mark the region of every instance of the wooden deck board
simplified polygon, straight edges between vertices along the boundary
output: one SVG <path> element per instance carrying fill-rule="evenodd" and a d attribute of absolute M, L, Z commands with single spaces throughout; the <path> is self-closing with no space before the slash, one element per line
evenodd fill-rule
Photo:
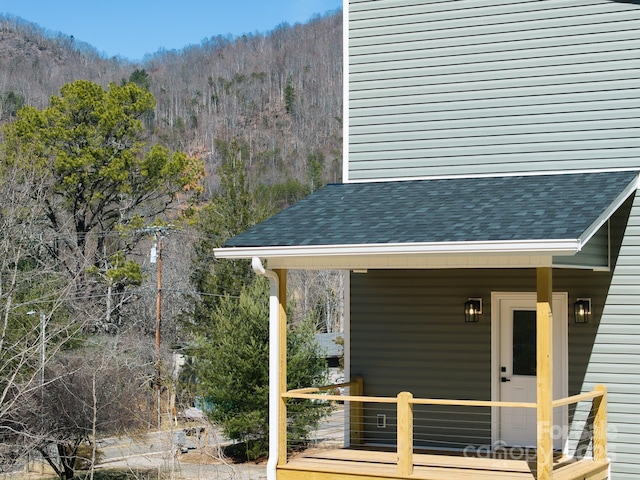
<path fill-rule="evenodd" d="M 278 480 L 290 480 L 303 478 L 307 480 L 377 480 L 381 479 L 396 480 L 410 479 L 421 480 L 535 480 L 535 461 L 530 465 L 524 460 L 517 460 L 498 458 L 476 458 L 459 455 L 443 455 L 428 453 L 417 453 L 413 455 L 414 467 L 412 475 L 399 475 L 397 464 L 396 452 L 360 449 L 311 450 L 291 460 L 285 465 L 278 467 Z M 608 464 L 584 460 L 557 458 L 554 467 L 554 480 L 605 480 L 607 476 Z"/>
<path fill-rule="evenodd" d="M 604 480 L 608 478 L 608 462 L 594 462 L 585 460 L 583 461 L 579 461 L 557 470 L 554 470 L 554 480 Z"/>

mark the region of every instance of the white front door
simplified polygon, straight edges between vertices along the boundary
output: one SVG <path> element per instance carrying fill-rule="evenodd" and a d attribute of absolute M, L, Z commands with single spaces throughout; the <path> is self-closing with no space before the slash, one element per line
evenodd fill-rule
<path fill-rule="evenodd" d="M 494 400 L 506 402 L 536 402 L 537 393 L 536 378 L 536 293 L 495 293 L 492 297 L 492 332 L 494 348 L 494 372 L 493 376 L 494 388 Z M 497 424 L 494 433 L 494 440 L 509 446 L 536 447 L 536 409 L 505 407 L 493 410 Z M 568 387 L 567 380 L 567 304 L 568 298 L 566 293 L 554 293 L 552 309 L 553 313 L 553 352 L 554 398 L 561 398 L 567 396 Z M 563 449 L 566 429 L 566 408 L 556 408 L 554 412 L 554 449 Z"/>

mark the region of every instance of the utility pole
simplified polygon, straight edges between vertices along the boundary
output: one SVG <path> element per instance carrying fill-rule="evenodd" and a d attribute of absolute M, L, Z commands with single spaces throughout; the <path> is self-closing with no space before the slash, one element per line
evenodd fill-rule
<path fill-rule="evenodd" d="M 162 295 L 162 254 L 163 238 L 168 235 L 168 231 L 174 227 L 172 225 L 168 226 L 156 227 L 149 227 L 139 230 L 140 233 L 153 233 L 156 243 L 151 255 L 151 263 L 156 263 L 157 280 L 156 299 L 155 330 L 155 377 L 154 381 L 155 391 L 155 398 L 157 418 L 157 427 L 161 428 L 161 330 L 161 317 Z"/>
<path fill-rule="evenodd" d="M 157 247 L 157 283 L 156 306 L 156 314 L 155 349 L 156 387 L 157 415 L 157 425 L 159 429 L 161 426 L 161 363 L 161 314 L 162 292 L 162 246 L 163 232 L 156 233 Z"/>

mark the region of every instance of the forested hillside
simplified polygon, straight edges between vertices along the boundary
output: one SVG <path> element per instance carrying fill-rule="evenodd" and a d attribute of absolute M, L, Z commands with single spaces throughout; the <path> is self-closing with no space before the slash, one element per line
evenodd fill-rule
<path fill-rule="evenodd" d="M 104 58 L 96 49 L 62 33 L 52 33 L 19 18 L 0 17 L 0 472 L 28 453 L 39 452 L 63 478 L 72 478 L 75 456 L 80 445 L 103 435 L 115 435 L 161 423 L 160 418 L 193 403 L 195 393 L 202 398 L 227 395 L 193 379 L 203 377 L 214 360 L 227 367 L 215 346 L 225 328 L 234 332 L 242 321 L 245 335 L 232 335 L 228 340 L 241 342 L 228 350 L 241 364 L 212 381 L 217 388 L 230 378 L 231 400 L 224 403 L 235 412 L 239 378 L 247 375 L 245 395 L 254 405 L 246 418 L 266 419 L 266 349 L 249 347 L 266 344 L 268 292 L 247 263 L 214 259 L 212 250 L 229 238 L 327 183 L 342 180 L 342 14 L 337 11 L 297 26 L 282 25 L 270 32 L 234 38 L 214 36 L 184 50 L 155 52 L 138 65 L 119 58 Z M 308 361 L 297 381 L 322 381 L 325 367 L 313 341 L 314 332 L 341 330 L 342 276 L 331 272 L 294 272 L 289 272 L 293 347 Z M 184 354 L 194 363 L 184 382 L 178 380 L 177 360 Z M 249 358 L 236 355 L 241 348 Z"/>
<path fill-rule="evenodd" d="M 21 19 L 0 17 L 0 120 L 7 121 L 23 103 L 43 109 L 51 95 L 56 94 L 63 85 L 77 79 L 86 79 L 105 86 L 110 82 L 120 83 L 133 78 L 147 85 L 157 100 L 155 116 L 149 120 L 154 138 L 170 148 L 182 150 L 205 160 L 209 174 L 213 174 L 219 159 L 215 141 L 236 139 L 246 143 L 252 180 L 271 184 L 293 179 L 303 182 L 317 182 L 319 165 L 323 181 L 335 182 L 341 179 L 342 71 L 342 15 L 338 13 L 315 18 L 303 25 L 282 25 L 267 34 L 254 34 L 237 38 L 214 35 L 200 44 L 177 51 L 162 51 L 151 54 L 139 65 L 115 58 L 105 59 L 92 47 L 62 33 L 52 33 Z M 208 181 L 209 194 L 216 186 L 215 178 Z"/>
<path fill-rule="evenodd" d="M 147 55 L 142 64 L 135 64 L 119 58 L 105 58 L 94 48 L 63 33 L 47 31 L 23 19 L 0 16 L 0 125 L 12 122 L 18 109 L 26 104 L 41 110 L 47 106 L 52 95 L 58 95 L 62 86 L 79 79 L 89 80 L 106 88 L 111 82 L 120 85 L 132 81 L 154 94 L 156 104 L 153 114 L 144 117 L 149 141 L 203 160 L 205 167 L 203 205 L 219 191 L 218 167 L 232 142 L 236 144 L 246 169 L 247 181 L 254 192 L 279 210 L 326 183 L 341 181 L 342 160 L 342 13 L 338 12 L 316 17 L 305 24 L 281 25 L 271 32 L 234 38 L 216 35 L 178 51 L 160 51 Z M 194 244 L 193 232 L 183 232 L 172 235 L 191 235 L 182 241 L 170 268 L 180 269 L 174 282 L 184 285 L 190 261 L 185 245 Z M 143 251 L 138 251 L 138 258 L 151 277 L 153 266 L 145 263 Z M 165 281 L 171 282 L 173 277 L 166 275 Z M 176 298 L 170 305 L 180 305 Z M 167 241 L 167 250 L 173 246 Z M 142 317 L 139 311 L 133 317 Z"/>

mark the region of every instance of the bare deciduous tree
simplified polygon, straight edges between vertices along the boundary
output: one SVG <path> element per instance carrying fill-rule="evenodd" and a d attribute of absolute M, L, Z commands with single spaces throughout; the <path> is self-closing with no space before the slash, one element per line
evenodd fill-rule
<path fill-rule="evenodd" d="M 344 283 L 343 273 L 338 271 L 314 270 L 293 270 L 289 272 L 290 278 L 290 289 L 295 300 L 294 321 L 300 321 L 304 319 L 314 318 L 319 332 L 343 332 L 344 313 L 343 309 Z"/>
<path fill-rule="evenodd" d="M 50 358 L 55 355 L 68 339 L 74 336 L 76 327 L 68 324 L 62 306 L 68 292 L 67 284 L 50 268 L 42 261 L 40 254 L 43 248 L 42 231 L 38 229 L 40 180 L 36 175 L 26 178 L 29 173 L 17 168 L 8 168 L 1 168 L 0 189 L 3 194 L 0 210 L 0 464 L 7 465 L 19 454 L 37 444 L 41 432 L 29 429 L 25 417 L 28 412 L 38 412 L 38 406 L 34 401 L 43 388 L 43 371 Z"/>
<path fill-rule="evenodd" d="M 54 470 L 61 480 L 73 479 L 79 446 L 85 442 L 94 444 L 99 435 L 123 434 L 145 426 L 149 418 L 149 370 L 143 361 L 131 361 L 139 352 L 128 351 L 123 355 L 125 349 L 112 339 L 105 339 L 104 343 L 74 351 L 61 356 L 47 368 L 47 379 L 40 410 L 45 434 L 38 448 L 44 458 Z M 95 447 L 92 456 L 95 461 Z"/>

